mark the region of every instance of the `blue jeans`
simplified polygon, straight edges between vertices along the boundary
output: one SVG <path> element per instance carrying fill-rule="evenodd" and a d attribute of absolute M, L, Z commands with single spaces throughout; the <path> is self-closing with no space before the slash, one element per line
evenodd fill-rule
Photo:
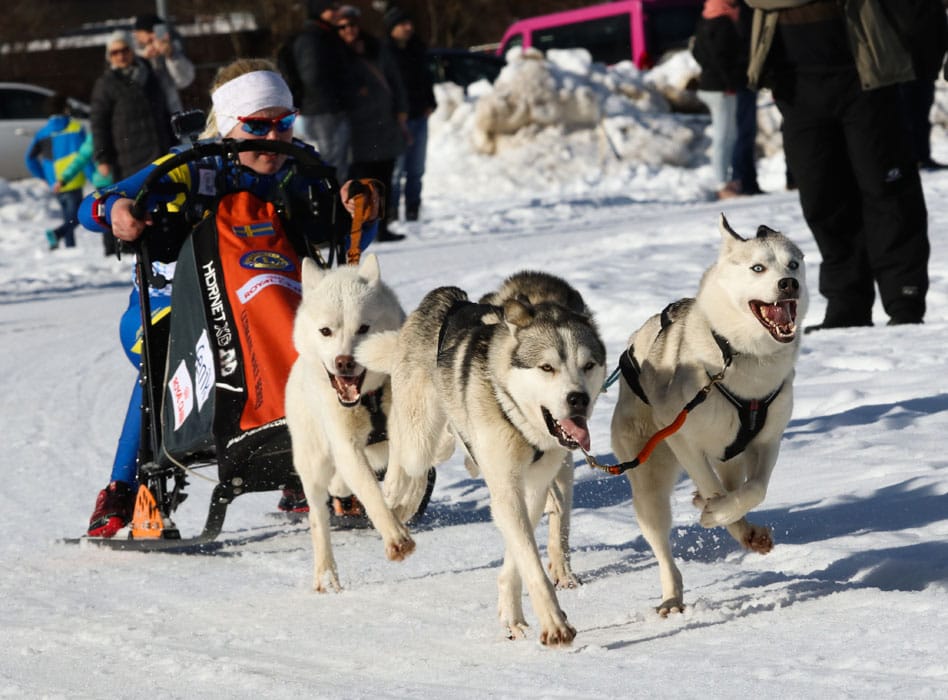
<path fill-rule="evenodd" d="M 53 230 L 58 241 L 63 239 L 66 247 L 75 247 L 75 229 L 78 224 L 78 212 L 83 196 L 81 188 L 58 193 L 57 192 L 56 197 L 60 206 L 63 218 L 63 224 Z"/>
<path fill-rule="evenodd" d="M 731 179 L 740 182 L 742 194 L 755 194 L 760 192 L 757 176 L 755 147 L 757 131 L 757 92 L 744 88 L 737 91 L 737 135 L 731 162 L 732 172 Z"/>
<path fill-rule="evenodd" d="M 699 90 L 697 94 L 699 99 L 709 107 L 712 131 L 711 160 L 712 172 L 717 182 L 718 187 L 724 187 L 729 181 L 729 171 L 735 143 L 737 139 L 737 100 L 736 95 L 717 91 L 709 91 Z"/>
<path fill-rule="evenodd" d="M 421 204 L 422 179 L 425 172 L 426 153 L 428 134 L 428 120 L 426 116 L 413 119 L 408 119 L 407 126 L 411 140 L 406 150 L 396 161 L 388 207 L 389 210 L 397 210 L 401 197 L 402 188 L 401 181 L 405 179 L 404 191 L 406 211 L 417 211 Z"/>

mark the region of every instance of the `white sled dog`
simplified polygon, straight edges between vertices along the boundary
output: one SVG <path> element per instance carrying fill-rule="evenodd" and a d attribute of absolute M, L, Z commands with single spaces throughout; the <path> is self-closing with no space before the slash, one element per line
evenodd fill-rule
<path fill-rule="evenodd" d="M 397 334 L 381 334 L 363 343 L 356 355 L 367 367 L 391 373 L 394 404 L 390 420 L 390 458 L 385 481 L 385 497 L 402 520 L 409 518 L 422 497 L 427 469 L 449 458 L 457 438 L 484 478 L 490 491 L 492 516 L 505 540 L 505 556 L 499 579 L 499 616 L 510 638 L 526 636 L 521 591 L 525 583 L 540 626 L 539 640 L 547 645 L 570 644 L 576 633 L 560 608 L 553 585 L 543 570 L 534 534 L 550 487 L 572 448 L 590 449 L 587 422 L 605 376 L 605 349 L 592 318 L 554 301 L 528 302 L 529 292 L 506 295 L 502 307 L 470 302 L 465 292 L 455 287 L 442 287 L 428 293 Z M 565 281 L 550 276 L 544 283 L 560 285 L 560 299 L 582 299 Z"/>
<path fill-rule="evenodd" d="M 685 407 L 703 393 L 706 399 L 688 412 L 682 427 L 657 446 L 645 462 L 628 472 L 638 524 L 658 561 L 663 599 L 657 611 L 663 615 L 684 610 L 682 576 L 673 560 L 670 542 L 671 513 L 670 496 L 682 466 L 697 487 L 693 502 L 701 511 L 700 522 L 703 527 L 725 526 L 737 542 L 751 550 L 766 554 L 773 546 L 770 528 L 750 523 L 744 516 L 763 501 L 782 437 L 792 412 L 794 368 L 800 345 L 800 326 L 808 304 L 802 252 L 788 238 L 762 225 L 753 239 L 744 239 L 731 229 L 722 213 L 719 224 L 722 241 L 718 261 L 705 272 L 695 298 L 680 300 L 646 321 L 630 338 L 628 349 L 619 360 L 623 378 L 611 425 L 612 445 L 618 460 L 633 460 L 656 432 L 672 424 Z"/>
<path fill-rule="evenodd" d="M 353 358 L 359 343 L 379 332 L 398 330 L 405 316 L 395 294 L 381 281 L 378 260 L 373 254 L 364 256 L 360 265 L 323 270 L 310 259 L 302 260 L 302 301 L 295 320 L 293 339 L 299 356 L 291 371 L 286 388 L 286 417 L 292 443 L 293 461 L 310 506 L 309 517 L 314 554 L 314 590 L 323 591 L 325 576 L 336 591 L 341 588 L 331 547 L 329 514 L 326 506 L 330 483 L 339 479 L 357 496 L 376 530 L 382 535 L 388 559 L 402 560 L 412 552 L 415 545 L 407 530 L 386 505 L 376 473 L 386 465 L 388 449 L 385 433 L 385 416 L 390 412 L 392 397 L 388 375 L 365 368 Z"/>

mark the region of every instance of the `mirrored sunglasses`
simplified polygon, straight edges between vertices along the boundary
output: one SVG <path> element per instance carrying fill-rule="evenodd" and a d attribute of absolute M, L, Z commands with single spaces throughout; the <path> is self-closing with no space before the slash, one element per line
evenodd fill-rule
<path fill-rule="evenodd" d="M 299 113 L 294 110 L 281 116 L 272 118 L 252 117 L 236 117 L 241 124 L 243 131 L 255 136 L 266 136 L 274 129 L 279 133 L 284 133 L 292 128 Z"/>

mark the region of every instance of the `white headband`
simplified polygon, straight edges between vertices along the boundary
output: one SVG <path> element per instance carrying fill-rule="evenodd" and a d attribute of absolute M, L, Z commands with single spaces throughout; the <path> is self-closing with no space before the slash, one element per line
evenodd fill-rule
<path fill-rule="evenodd" d="M 244 74 L 226 83 L 213 92 L 212 96 L 216 125 L 221 136 L 226 136 L 239 122 L 237 116 L 247 116 L 264 108 L 279 107 L 293 108 L 293 96 L 281 75 L 271 71 L 256 71 Z"/>

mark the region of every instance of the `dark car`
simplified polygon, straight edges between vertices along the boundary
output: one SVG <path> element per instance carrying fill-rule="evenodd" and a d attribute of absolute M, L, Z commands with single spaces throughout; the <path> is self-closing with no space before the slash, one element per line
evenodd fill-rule
<path fill-rule="evenodd" d="M 498 56 L 461 49 L 436 48 L 428 50 L 429 66 L 435 83 L 452 82 L 466 89 L 468 85 L 483 79 L 493 82 L 496 78 L 505 64 L 504 59 Z"/>

